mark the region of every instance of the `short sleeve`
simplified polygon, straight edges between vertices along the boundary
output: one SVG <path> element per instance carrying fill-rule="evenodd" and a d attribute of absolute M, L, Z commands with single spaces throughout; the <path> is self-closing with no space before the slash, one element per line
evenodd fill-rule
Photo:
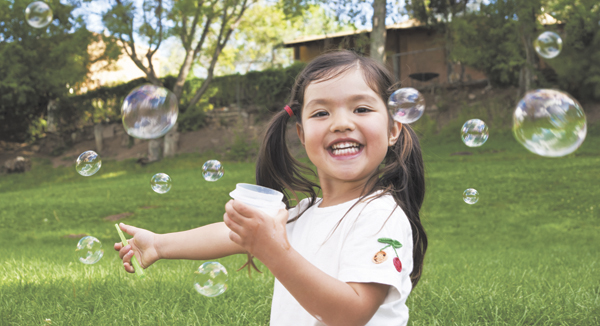
<path fill-rule="evenodd" d="M 412 233 L 408 219 L 400 207 L 393 205 L 386 205 L 389 207 L 380 207 L 370 208 L 371 204 L 367 204 L 354 221 L 349 221 L 348 231 L 340 255 L 339 279 L 345 282 L 373 283 L 388 284 L 398 291 L 390 291 L 394 300 L 407 296 L 411 289 L 410 276 L 413 268 L 412 247 Z M 402 246 L 394 250 L 393 246 L 377 241 L 381 238 L 390 239 L 381 241 L 389 243 L 391 239 L 399 242 Z M 401 266 L 396 267 L 394 263 L 396 257 L 400 262 Z M 386 253 L 384 257 L 380 251 Z M 386 300 L 390 299 L 390 294 Z"/>

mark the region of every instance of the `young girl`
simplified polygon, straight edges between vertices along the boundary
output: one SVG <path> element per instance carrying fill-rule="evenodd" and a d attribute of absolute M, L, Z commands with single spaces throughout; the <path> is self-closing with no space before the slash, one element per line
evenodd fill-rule
<path fill-rule="evenodd" d="M 161 234 L 121 224 L 121 228 L 133 237 L 127 246 L 115 244 L 127 272 L 134 272 L 130 258 L 135 255 L 144 269 L 159 259 L 210 260 L 234 254 L 250 254 L 267 266 L 276 278 L 270 320 L 271 325 L 406 325 L 408 320 L 407 297 L 421 276 L 427 240 L 419 215 L 424 196 L 424 170 L 418 139 L 410 127 L 394 121 L 386 107 L 387 98 L 393 90 L 393 78 L 386 68 L 372 60 L 348 51 L 326 53 L 313 60 L 299 75 L 292 90 L 290 103 L 271 120 L 261 148 L 256 170 L 256 183 L 279 191 L 288 190 L 298 202 L 297 191 L 308 197 L 289 209 L 291 198 L 284 198 L 289 210 L 281 210 L 274 218 L 232 199 L 225 206 L 224 221 L 182 232 Z M 319 186 L 304 176 L 311 171 L 291 156 L 285 142 L 286 125 L 293 116 L 296 120 L 297 133 L 317 171 Z M 320 189 L 322 197 L 318 199 L 316 189 Z"/>

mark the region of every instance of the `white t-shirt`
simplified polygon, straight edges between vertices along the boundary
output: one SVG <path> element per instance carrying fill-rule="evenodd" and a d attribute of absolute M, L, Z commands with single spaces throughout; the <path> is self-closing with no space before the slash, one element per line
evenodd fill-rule
<path fill-rule="evenodd" d="M 413 250 L 412 233 L 409 221 L 402 209 L 398 206 L 391 195 L 385 195 L 372 201 L 368 198 L 362 201 L 348 212 L 357 199 L 334 206 L 319 208 L 321 198 L 297 220 L 287 224 L 287 235 L 291 246 L 310 262 L 329 275 L 344 282 L 377 283 L 390 285 L 386 298 L 367 325 L 375 326 L 390 325 L 401 326 L 407 324 L 409 315 L 408 308 L 405 303 L 412 288 L 410 277 L 413 267 Z M 276 278 L 274 289 L 270 321 L 270 326 L 309 326 L 324 325 L 306 311 Z M 397 256 L 390 246 L 384 250 L 387 258 L 382 263 L 376 264 L 372 258 L 387 244 L 378 242 L 378 238 L 390 238 L 400 242 L 403 246 L 396 250 L 402 266 L 401 273 L 394 268 L 393 259 Z M 296 217 L 308 204 L 308 200 L 304 199 L 297 206 L 289 210 L 289 219 Z M 339 221 L 347 213 L 335 231 L 331 233 Z"/>

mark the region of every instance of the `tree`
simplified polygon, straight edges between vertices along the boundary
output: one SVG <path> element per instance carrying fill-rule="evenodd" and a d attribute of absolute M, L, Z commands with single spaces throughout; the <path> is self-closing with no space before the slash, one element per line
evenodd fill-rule
<path fill-rule="evenodd" d="M 519 23 L 516 18 L 515 3 L 510 1 L 497 1 L 488 5 L 481 6 L 480 10 L 452 19 L 447 28 L 452 31 L 450 38 L 451 49 L 449 59 L 453 61 L 459 61 L 464 64 L 484 72 L 492 84 L 500 86 L 518 85 L 521 69 L 526 62 L 519 30 Z"/>
<path fill-rule="evenodd" d="M 370 57 L 383 64 L 385 60 L 385 56 L 386 30 L 385 22 L 386 16 L 386 0 L 373 0 L 373 7 L 372 30 L 370 38 Z"/>
<path fill-rule="evenodd" d="M 188 109 L 193 107 L 206 91 L 214 75 L 214 70 L 218 59 L 233 32 L 237 28 L 244 13 L 255 0 L 184 0 L 178 1 L 144 0 L 141 10 L 141 24 L 135 24 L 138 11 L 134 4 L 133 0 L 115 0 L 112 8 L 105 13 L 103 17 L 104 23 L 113 36 L 118 38 L 127 54 L 146 75 L 149 81 L 156 85 L 161 85 L 160 81 L 152 64 L 152 58 L 157 51 L 166 37 L 171 36 L 179 37 L 185 53 L 175 84 L 172 90 L 180 101 L 184 84 L 195 61 L 201 56 L 210 57 L 210 62 L 207 68 L 207 75 L 202 84 L 187 104 Z M 138 54 L 136 50 L 136 35 L 145 40 L 149 47 L 145 54 Z M 173 155 L 176 148 L 175 144 L 165 144 L 165 155 Z M 158 140 L 149 143 L 150 147 L 157 145 Z M 177 134 L 176 127 L 169 134 Z M 159 158 L 154 156 L 151 161 Z"/>
<path fill-rule="evenodd" d="M 564 30 L 561 34 L 563 41 L 563 51 L 554 59 L 544 61 L 551 67 L 550 71 L 543 70 L 545 76 L 550 79 L 551 85 L 556 85 L 579 98 L 586 99 L 600 99 L 600 3 L 595 0 L 555 0 L 548 3 L 544 11 L 551 14 L 558 20 L 564 23 Z"/>
<path fill-rule="evenodd" d="M 537 26 L 538 17 L 541 13 L 542 5 L 540 0 L 529 0 L 527 1 L 517 1 L 516 6 L 516 16 L 519 22 L 519 33 L 525 56 L 525 62 L 521 68 L 519 78 L 519 93 L 518 97 L 520 97 L 530 90 L 534 83 L 536 73 L 539 71 L 538 59 L 533 48 L 533 41 L 536 35 L 538 29 Z"/>
<path fill-rule="evenodd" d="M 217 67 L 221 75 L 239 72 L 248 72 L 252 70 L 261 70 L 271 68 L 279 68 L 293 64 L 293 54 L 291 50 L 283 47 L 283 42 L 289 40 L 308 35 L 335 33 L 352 27 L 340 23 L 320 5 L 308 5 L 301 15 L 287 17 L 280 3 L 275 4 L 264 1 L 259 1 L 248 9 L 241 21 L 239 27 L 233 35 L 230 46 L 226 47 Z"/>
<path fill-rule="evenodd" d="M 467 5 L 470 0 L 407 0 L 406 7 L 406 12 L 410 14 L 413 18 L 417 19 L 442 35 L 445 41 L 444 46 L 446 61 L 448 72 L 448 81 L 450 82 L 455 62 L 465 62 L 462 60 L 453 59 L 453 29 L 448 26 L 457 17 L 464 16 L 467 12 Z M 461 70 L 460 75 L 461 80 L 463 75 Z M 464 66 L 460 66 L 464 69 Z"/>
<path fill-rule="evenodd" d="M 77 2 L 53 0 L 48 2 L 53 12 L 53 22 L 45 28 L 36 29 L 26 23 L 24 11 L 30 1 L 20 0 L 0 0 L 0 139 L 15 141 L 26 141 L 45 124 L 43 117 L 49 102 L 53 100 L 65 100 L 69 94 L 69 87 L 75 87 L 85 80 L 90 64 L 96 60 L 102 59 L 106 52 L 95 58 L 90 57 L 87 50 L 94 37 L 86 28 L 82 20 L 73 16 L 73 11 L 77 6 Z"/>
<path fill-rule="evenodd" d="M 285 1 L 283 6 L 285 13 L 292 16 L 301 14 L 306 8 L 310 4 L 314 2 L 325 4 L 335 10 L 338 20 L 347 23 L 352 23 L 354 28 L 354 22 L 361 22 L 364 26 L 370 18 L 372 29 L 369 37 L 370 51 L 370 57 L 381 63 L 385 61 L 386 26 L 386 22 L 389 12 L 388 7 L 393 5 L 393 3 L 389 3 L 385 0 L 373 0 L 369 1 L 374 14 L 370 17 L 367 17 L 365 9 L 369 6 L 369 2 L 362 0 L 332 0 L 328 1 L 320 0 L 316 1 L 304 0 L 293 0 L 291 1 Z"/>

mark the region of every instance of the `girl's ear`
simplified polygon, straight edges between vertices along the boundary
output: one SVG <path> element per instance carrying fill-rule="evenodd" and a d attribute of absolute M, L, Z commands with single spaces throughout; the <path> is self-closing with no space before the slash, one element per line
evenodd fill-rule
<path fill-rule="evenodd" d="M 298 136 L 303 146 L 304 146 L 305 143 L 304 134 L 303 128 L 301 124 L 297 123 L 296 122 L 296 127 Z"/>
<path fill-rule="evenodd" d="M 399 121 L 394 120 L 392 128 L 390 131 L 388 139 L 388 146 L 394 146 L 397 141 L 399 137 L 402 130 L 402 123 L 398 122 Z"/>

